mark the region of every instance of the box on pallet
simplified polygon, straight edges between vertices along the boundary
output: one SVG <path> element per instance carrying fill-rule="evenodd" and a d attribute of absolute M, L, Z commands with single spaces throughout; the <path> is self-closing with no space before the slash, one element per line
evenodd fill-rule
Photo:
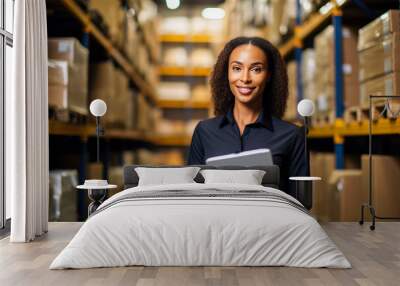
<path fill-rule="evenodd" d="M 364 200 L 362 185 L 362 170 L 335 170 L 331 175 L 329 179 L 329 185 L 331 198 L 329 206 L 330 208 L 330 221 L 358 221 L 360 218 L 360 208 Z"/>
<path fill-rule="evenodd" d="M 381 38 L 386 35 L 391 33 L 400 32 L 400 10 L 390 10 L 376 19 L 359 30 L 358 50 L 361 51 L 377 44 L 381 42 Z"/>
<path fill-rule="evenodd" d="M 48 41 L 49 71 L 49 103 L 55 107 L 66 108 L 81 114 L 87 114 L 88 112 L 87 106 L 88 96 L 88 50 L 81 45 L 75 38 L 50 38 Z"/>
<path fill-rule="evenodd" d="M 375 45 L 369 48 L 359 52 L 359 60 L 360 64 L 359 75 L 359 80 L 362 81 L 368 80 L 394 71 L 400 71 L 400 33 L 394 33 L 388 35 Z"/>
<path fill-rule="evenodd" d="M 372 170 L 372 177 L 373 191 L 372 195 L 373 205 L 376 211 L 376 215 L 383 217 L 400 217 L 400 194 L 399 189 L 400 167 L 400 158 L 398 157 L 382 155 L 373 155 L 372 162 L 373 169 Z M 361 160 L 362 164 L 362 180 L 364 196 L 364 202 L 367 202 L 369 186 L 369 160 L 368 155 L 363 155 Z"/>
<path fill-rule="evenodd" d="M 360 105 L 363 107 L 369 107 L 369 95 L 375 95 L 379 96 L 390 95 L 400 95 L 400 71 L 399 71 L 366 81 L 366 82 L 361 83 L 360 88 Z M 400 99 L 390 99 L 390 103 L 396 108 L 400 107 Z M 374 99 L 372 103 L 375 105 L 377 104 L 381 104 L 385 103 L 386 99 L 385 97 L 382 97 L 382 100 L 378 99 Z"/>

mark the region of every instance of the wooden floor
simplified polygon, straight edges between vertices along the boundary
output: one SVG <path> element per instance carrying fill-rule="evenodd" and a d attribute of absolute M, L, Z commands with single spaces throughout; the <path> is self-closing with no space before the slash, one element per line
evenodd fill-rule
<path fill-rule="evenodd" d="M 81 223 L 50 223 L 49 233 L 41 238 L 27 244 L 10 244 L 8 237 L 0 241 L 0 286 L 13 285 L 66 285 L 70 286 L 81 285 L 133 285 L 142 286 L 165 285 L 169 286 L 188 285 L 224 285 L 228 286 L 241 285 L 257 286 L 268 285 L 400 285 L 400 222 L 380 222 L 374 232 L 369 230 L 368 225 L 360 226 L 356 223 L 327 223 L 323 227 L 354 266 L 350 270 L 329 269 L 312 269 L 281 267 L 131 267 L 76 270 L 48 270 L 49 264 L 79 229 Z"/>

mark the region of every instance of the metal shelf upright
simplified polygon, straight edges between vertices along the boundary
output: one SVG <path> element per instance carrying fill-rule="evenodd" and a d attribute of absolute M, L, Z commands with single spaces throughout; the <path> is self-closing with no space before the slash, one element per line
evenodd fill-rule
<path fill-rule="evenodd" d="M 334 29 L 334 49 L 335 71 L 335 112 L 336 114 L 335 127 L 340 128 L 344 126 L 343 115 L 344 111 L 343 92 L 343 67 L 342 47 L 343 49 L 342 40 L 342 12 L 338 6 L 333 8 L 332 17 L 332 22 Z M 336 169 L 344 169 L 344 136 L 335 133 L 334 137 L 335 151 L 336 165 Z"/>

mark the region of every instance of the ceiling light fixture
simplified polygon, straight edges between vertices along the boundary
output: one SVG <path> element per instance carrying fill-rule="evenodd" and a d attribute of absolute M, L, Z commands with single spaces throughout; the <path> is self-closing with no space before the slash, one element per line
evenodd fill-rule
<path fill-rule="evenodd" d="M 206 8 L 204 9 L 203 9 L 202 13 L 201 13 L 203 17 L 207 19 L 211 19 L 216 20 L 224 18 L 225 14 L 225 13 L 224 9 L 220 8 Z"/>
<path fill-rule="evenodd" d="M 180 0 L 166 0 L 166 2 L 167 8 L 172 10 L 177 9 L 180 5 Z"/>

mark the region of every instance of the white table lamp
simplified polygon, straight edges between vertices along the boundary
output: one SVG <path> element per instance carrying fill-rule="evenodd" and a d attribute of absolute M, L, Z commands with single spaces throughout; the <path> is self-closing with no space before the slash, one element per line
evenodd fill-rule
<path fill-rule="evenodd" d="M 299 199 L 304 205 L 308 209 L 312 209 L 312 182 L 320 180 L 322 179 L 319 177 L 314 177 L 305 176 L 301 177 L 290 177 L 289 179 L 296 184 L 296 199 Z M 306 164 L 308 165 L 309 160 L 308 156 L 307 141 L 308 127 L 310 118 L 314 114 L 315 108 L 314 102 L 308 99 L 303 99 L 298 103 L 297 108 L 298 113 L 302 116 L 304 120 L 305 152 L 305 156 Z"/>

